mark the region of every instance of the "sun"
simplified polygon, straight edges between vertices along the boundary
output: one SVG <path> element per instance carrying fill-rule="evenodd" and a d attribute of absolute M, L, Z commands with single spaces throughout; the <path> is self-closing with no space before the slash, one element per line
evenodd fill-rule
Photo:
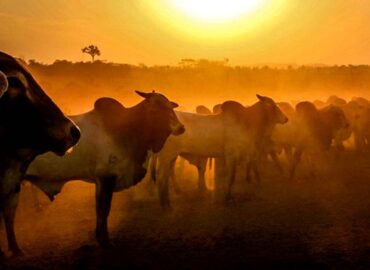
<path fill-rule="evenodd" d="M 170 0 L 171 5 L 184 13 L 188 16 L 207 22 L 223 22 L 232 20 L 251 13 L 255 11 L 263 5 L 264 0 Z"/>
<path fill-rule="evenodd" d="M 155 22 L 165 31 L 180 40 L 187 42 L 194 42 L 200 45 L 215 46 L 218 44 L 226 45 L 237 40 L 251 40 L 264 31 L 273 29 L 273 23 L 281 17 L 290 0 L 155 0 L 148 0 L 145 6 L 148 16 Z"/>

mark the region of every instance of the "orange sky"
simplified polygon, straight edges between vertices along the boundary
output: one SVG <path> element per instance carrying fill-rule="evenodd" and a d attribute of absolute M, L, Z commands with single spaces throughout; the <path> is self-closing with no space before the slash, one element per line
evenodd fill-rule
<path fill-rule="evenodd" d="M 206 58 L 218 60 L 228 57 L 233 65 L 242 65 L 271 63 L 324 64 L 370 64 L 370 0 L 272 0 L 281 2 L 281 7 L 275 9 L 268 3 L 258 12 L 258 20 L 245 18 L 241 21 L 231 25 L 212 27 L 209 34 L 196 32 L 204 26 L 201 22 L 186 23 L 182 16 L 171 16 L 173 11 L 168 6 L 167 0 L 10 0 L 0 0 L 0 50 L 28 59 L 36 59 L 43 62 L 52 62 L 56 59 L 66 59 L 74 61 L 89 60 L 89 56 L 81 54 L 81 48 L 91 43 L 98 45 L 102 52 L 100 59 L 116 62 L 136 64 L 143 63 L 150 65 L 157 64 L 177 64 L 180 58 Z M 239 29 L 245 29 L 236 35 L 231 34 Z"/>

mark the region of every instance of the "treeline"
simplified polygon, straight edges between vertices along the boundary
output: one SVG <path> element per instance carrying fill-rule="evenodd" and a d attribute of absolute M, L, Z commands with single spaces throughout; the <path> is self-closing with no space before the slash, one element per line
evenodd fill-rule
<path fill-rule="evenodd" d="M 33 60 L 29 61 L 29 66 L 36 77 L 48 93 L 70 112 L 79 112 L 91 107 L 94 100 L 101 96 L 112 96 L 119 99 L 126 105 L 130 105 L 139 100 L 132 90 L 156 90 L 165 94 L 191 111 L 195 105 L 202 104 L 209 106 L 228 99 L 238 100 L 244 103 L 252 103 L 255 99 L 255 93 L 269 95 L 277 100 L 281 100 L 324 99 L 328 96 L 335 94 L 348 99 L 354 96 L 362 96 L 369 97 L 370 81 L 370 66 L 365 65 L 357 66 L 299 66 L 271 67 L 265 66 L 253 67 L 229 65 L 228 60 L 219 61 L 184 59 L 176 66 L 154 66 L 119 64 L 96 61 L 92 63 L 80 62 L 74 63 L 63 60 L 58 60 L 49 65 L 40 63 Z"/>

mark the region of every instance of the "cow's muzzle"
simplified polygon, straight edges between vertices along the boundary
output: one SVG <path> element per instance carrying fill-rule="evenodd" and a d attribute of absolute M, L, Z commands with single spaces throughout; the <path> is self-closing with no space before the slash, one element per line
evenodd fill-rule
<path fill-rule="evenodd" d="M 57 141 L 58 141 L 56 145 L 57 145 L 56 149 L 52 152 L 54 152 L 58 155 L 63 155 L 72 147 L 78 142 L 81 136 L 81 134 L 80 129 L 71 121 L 67 121 L 69 122 L 65 124 L 64 132 L 58 136 Z"/>

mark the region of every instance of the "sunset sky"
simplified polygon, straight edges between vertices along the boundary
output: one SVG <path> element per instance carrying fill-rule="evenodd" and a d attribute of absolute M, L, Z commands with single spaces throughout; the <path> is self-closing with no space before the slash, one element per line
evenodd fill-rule
<path fill-rule="evenodd" d="M 81 54 L 81 48 L 86 45 L 97 44 L 103 53 L 99 59 L 115 62 L 135 64 L 144 63 L 149 65 L 160 64 L 177 64 L 181 58 L 205 58 L 217 60 L 229 58 L 232 65 L 276 64 L 280 63 L 311 64 L 370 64 L 370 1 L 350 0 L 320 0 L 315 1 L 289 0 L 261 0 L 253 10 L 230 19 L 214 21 L 199 18 L 175 5 L 169 0 L 50 0 L 0 0 L 0 50 L 27 59 L 35 59 L 49 64 L 56 59 L 65 59 L 73 61 L 89 61 L 89 56 Z M 212 5 L 206 0 L 206 7 L 212 10 Z"/>

